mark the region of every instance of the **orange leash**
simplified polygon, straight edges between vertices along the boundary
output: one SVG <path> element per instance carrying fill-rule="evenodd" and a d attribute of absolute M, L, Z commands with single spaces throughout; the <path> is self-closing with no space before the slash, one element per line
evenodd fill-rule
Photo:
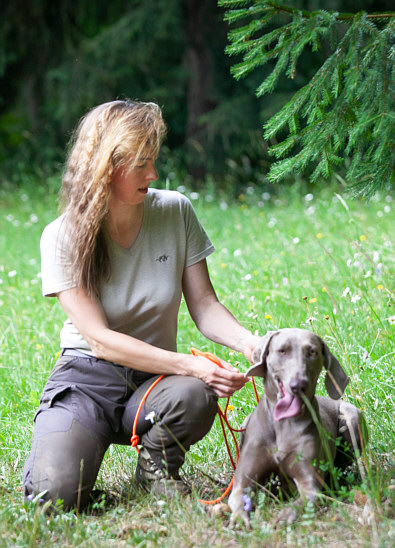
<path fill-rule="evenodd" d="M 233 469 L 235 469 L 239 458 L 239 450 L 237 441 L 234 433 L 243 431 L 246 429 L 234 429 L 230 424 L 226 416 L 229 404 L 230 398 L 228 396 L 224 413 L 218 404 L 218 412 L 227 450 Z M 136 433 L 137 425 L 141 410 L 148 396 L 155 386 L 163 379 L 165 375 L 160 375 L 148 389 L 141 400 L 134 420 L 131 439 L 131 445 L 139 452 L 138 446 L 139 442 L 139 437 Z M 208 359 L 222 368 L 223 368 L 221 361 L 217 356 L 209 352 L 203 352 L 195 348 L 191 348 L 191 353 L 196 356 L 202 356 Z M 214 500 L 208 501 L 199 499 L 199 502 L 208 505 L 217 504 L 227 496 L 233 485 L 234 475 L 229 485 L 221 496 Z M 225 423 L 231 433 L 236 449 L 236 465 L 231 453 L 225 430 Z M 258 403 L 259 399 L 255 384 L 254 379 L 252 379 L 254 392 Z"/>
<path fill-rule="evenodd" d="M 221 368 L 223 368 L 223 366 L 220 359 L 214 354 L 209 352 L 204 352 L 192 347 L 191 350 L 190 348 L 192 354 L 196 356 L 202 356 L 208 359 L 217 365 Z"/>
<path fill-rule="evenodd" d="M 133 425 L 132 435 L 130 441 L 132 446 L 139 452 L 138 446 L 139 442 L 139 437 L 136 433 L 137 426 L 139 415 L 140 417 L 141 410 L 148 396 L 153 389 L 164 377 L 164 375 L 160 375 L 148 389 L 144 395 L 141 401 L 137 410 Z"/>

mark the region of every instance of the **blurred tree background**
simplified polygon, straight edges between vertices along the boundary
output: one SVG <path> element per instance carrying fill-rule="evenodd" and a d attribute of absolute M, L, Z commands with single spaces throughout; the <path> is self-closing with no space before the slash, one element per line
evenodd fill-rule
<path fill-rule="evenodd" d="M 225 54 L 230 27 L 224 20 L 225 11 L 213 0 L 105 0 L 3 0 L 0 27 L 0 181 L 7 180 L 17 182 L 23 173 L 30 172 L 45 177 L 61 170 L 70 133 L 81 116 L 94 105 L 117 98 L 127 98 L 158 102 L 162 106 L 169 131 L 161 156 L 161 163 L 165 168 L 163 175 L 183 177 L 197 188 L 209 175 L 218 182 L 232 185 L 236 193 L 248 183 L 264 185 L 272 160 L 267 152 L 269 143 L 265 141 L 262 128 L 265 121 L 279 110 L 297 89 L 308 81 L 325 59 L 325 46 L 319 52 L 305 51 L 294 79 L 281 77 L 271 96 L 257 97 L 256 90 L 262 80 L 273 68 L 270 63 L 239 81 L 234 80 L 229 69 L 236 61 Z M 385 11 L 392 8 L 390 0 L 326 0 L 325 5 L 318 0 L 291 0 L 287 3 L 293 7 L 310 10 L 320 9 L 346 11 Z"/>

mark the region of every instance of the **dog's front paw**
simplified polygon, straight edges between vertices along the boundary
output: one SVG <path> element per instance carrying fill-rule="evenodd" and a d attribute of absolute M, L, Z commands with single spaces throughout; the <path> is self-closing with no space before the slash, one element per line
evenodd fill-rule
<path fill-rule="evenodd" d="M 232 512 L 230 523 L 231 528 L 237 528 L 243 526 L 247 528 L 251 528 L 251 524 L 249 514 L 252 509 L 252 503 L 251 499 L 248 494 L 243 494 L 243 490 L 235 488 L 232 492 L 229 498 L 228 504 Z"/>
<path fill-rule="evenodd" d="M 297 513 L 296 509 L 293 507 L 289 506 L 280 511 L 275 521 L 276 527 L 280 524 L 290 524 L 294 523 L 297 519 L 298 514 Z"/>
<path fill-rule="evenodd" d="M 238 529 L 242 527 L 249 529 L 251 529 L 251 523 L 249 513 L 244 510 L 237 510 L 239 511 L 232 512 L 232 513 L 230 521 L 230 527 L 233 529 Z"/>

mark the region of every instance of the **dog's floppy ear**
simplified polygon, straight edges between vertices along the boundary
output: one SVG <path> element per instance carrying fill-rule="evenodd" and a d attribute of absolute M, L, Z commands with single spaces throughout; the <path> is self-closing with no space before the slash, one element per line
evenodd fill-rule
<path fill-rule="evenodd" d="M 326 369 L 325 384 L 326 389 L 329 395 L 333 399 L 339 399 L 343 393 L 350 380 L 333 354 L 329 350 L 325 342 L 323 341 L 324 365 Z"/>
<path fill-rule="evenodd" d="M 266 359 L 268 352 L 270 341 L 276 332 L 274 331 L 268 331 L 260 340 L 260 341 L 253 351 L 252 357 L 254 364 L 246 373 L 246 376 L 254 376 L 265 377 L 266 371 Z"/>

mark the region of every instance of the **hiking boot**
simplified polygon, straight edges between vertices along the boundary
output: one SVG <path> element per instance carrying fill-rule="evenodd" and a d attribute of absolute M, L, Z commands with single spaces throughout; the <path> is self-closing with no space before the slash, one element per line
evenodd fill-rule
<path fill-rule="evenodd" d="M 147 449 L 143 448 L 139 454 L 138 461 L 135 473 L 135 478 L 138 485 L 146 491 L 158 496 L 165 495 L 169 498 L 173 497 L 177 494 L 186 495 L 191 493 L 191 489 L 180 477 L 178 471 L 170 474 L 166 469 L 158 467 L 151 457 Z"/>

